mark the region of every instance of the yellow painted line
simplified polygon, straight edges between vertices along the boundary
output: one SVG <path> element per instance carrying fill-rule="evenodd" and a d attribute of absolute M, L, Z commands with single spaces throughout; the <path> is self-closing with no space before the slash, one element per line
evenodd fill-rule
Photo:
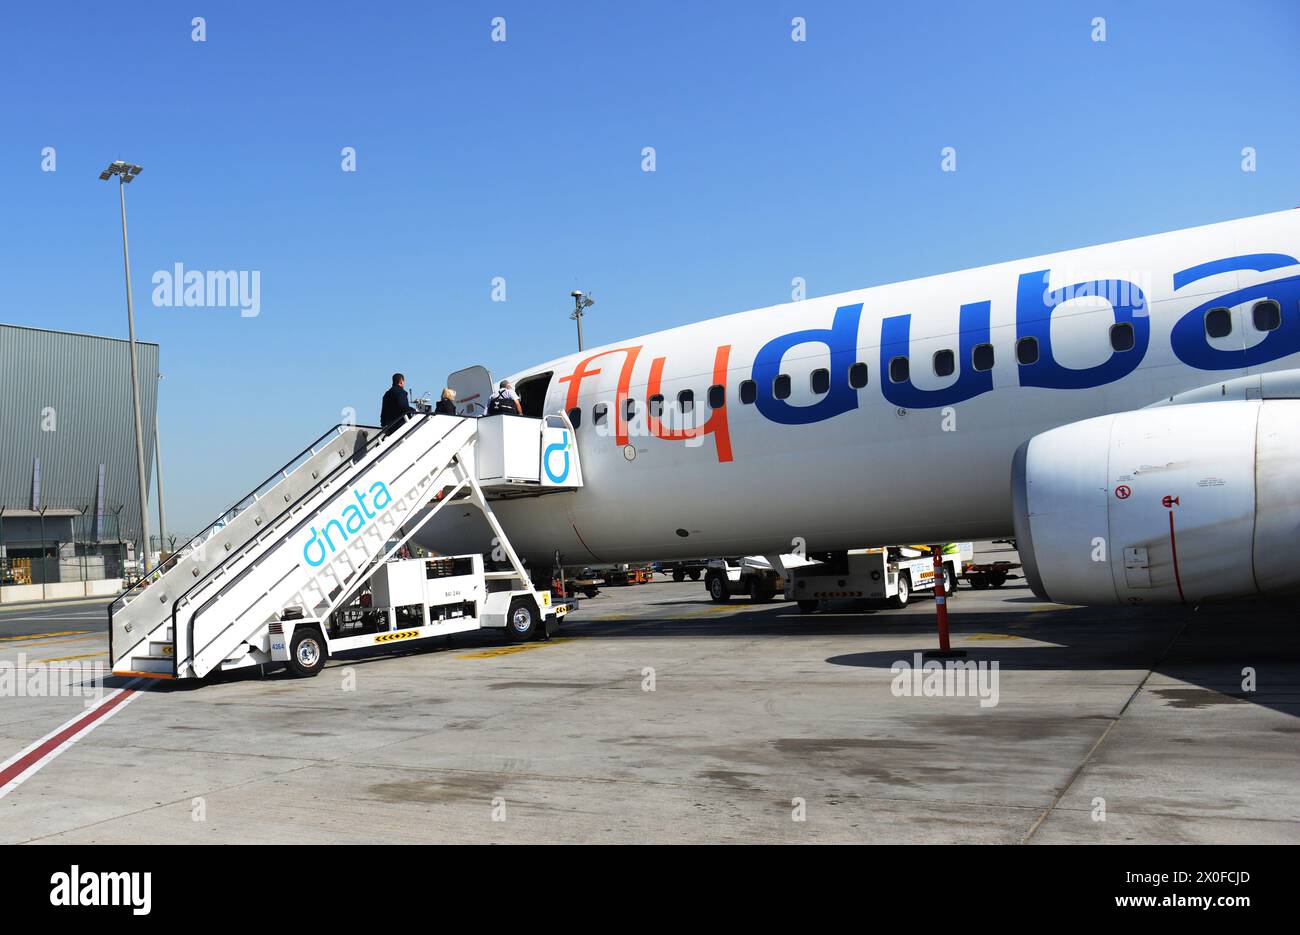
<path fill-rule="evenodd" d="M 571 642 L 574 638 L 553 638 L 546 642 L 537 642 L 496 648 L 479 652 L 461 655 L 455 658 L 462 659 L 487 659 L 543 648 L 549 645 Z"/>
<path fill-rule="evenodd" d="M 6 637 L 0 637 L 0 642 L 24 641 L 58 637 L 63 637 L 87 634 L 92 633 L 92 631 L 61 631 L 46 633 L 25 635 Z"/>
<path fill-rule="evenodd" d="M 86 637 L 53 639 L 42 641 L 25 642 L 12 647 L 4 647 L 5 650 L 28 650 L 36 648 L 69 647 L 76 643 L 95 642 L 103 642 L 99 635 L 91 635 Z"/>
<path fill-rule="evenodd" d="M 967 636 L 966 639 L 974 641 L 981 640 L 1017 640 L 1021 638 L 1018 636 L 1007 634 L 984 633 Z"/>
<path fill-rule="evenodd" d="M 52 658 L 50 659 L 40 660 L 40 662 L 49 663 L 94 658 L 107 656 L 107 652 L 100 652 L 96 653 L 91 653 Z"/>
<path fill-rule="evenodd" d="M 737 604 L 735 605 L 723 605 L 708 607 L 692 613 L 683 614 L 680 619 L 693 619 L 715 614 L 725 613 L 733 611 L 742 612 L 753 607 L 743 604 Z"/>

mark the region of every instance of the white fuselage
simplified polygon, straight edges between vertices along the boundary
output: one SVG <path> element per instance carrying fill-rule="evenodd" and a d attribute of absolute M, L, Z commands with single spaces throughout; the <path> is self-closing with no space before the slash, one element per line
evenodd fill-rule
<path fill-rule="evenodd" d="M 1226 379 L 1300 367 L 1300 319 L 1296 281 L 1300 275 L 1300 211 L 1289 211 L 813 299 L 721 317 L 569 355 L 512 376 L 516 387 L 549 373 L 544 412 L 581 410 L 577 441 L 585 484 L 581 490 L 497 504 L 497 513 L 517 550 L 536 561 L 548 561 L 557 548 L 567 564 L 789 552 L 798 539 L 808 550 L 832 550 L 902 542 L 954 541 L 1011 535 L 1010 467 L 1016 448 L 1038 432 L 1091 416 L 1144 407 L 1171 395 Z M 1269 332 L 1255 327 L 1252 308 L 1263 294 L 1281 301 L 1281 326 Z M 1231 331 L 1221 338 L 1205 333 L 1204 314 L 1219 301 L 1230 309 Z M 664 396 L 665 421 L 692 436 L 675 439 L 648 419 L 647 400 L 654 392 Z M 460 514 L 433 525 L 422 538 L 438 547 Z M 677 414 L 678 393 L 694 393 L 694 429 Z M 725 406 L 710 407 L 709 387 L 725 386 Z M 624 427 L 615 416 L 629 398 L 635 411 Z M 593 416 L 598 403 L 608 407 L 603 426 Z M 753 380 L 754 402 L 741 396 Z"/>

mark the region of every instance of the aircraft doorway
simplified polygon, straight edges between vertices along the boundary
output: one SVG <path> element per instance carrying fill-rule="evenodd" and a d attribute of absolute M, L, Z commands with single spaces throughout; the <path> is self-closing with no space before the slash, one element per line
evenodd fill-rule
<path fill-rule="evenodd" d="M 524 416 L 535 418 L 542 418 L 545 414 L 545 406 L 546 396 L 553 373 L 547 372 L 541 374 L 531 375 L 520 380 L 515 388 L 519 397 Z"/>

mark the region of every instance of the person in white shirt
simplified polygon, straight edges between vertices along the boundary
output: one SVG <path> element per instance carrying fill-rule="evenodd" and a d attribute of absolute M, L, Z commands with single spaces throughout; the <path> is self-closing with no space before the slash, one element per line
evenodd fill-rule
<path fill-rule="evenodd" d="M 522 405 L 509 380 L 500 380 L 498 391 L 491 398 L 488 408 L 488 415 L 501 414 L 501 413 L 522 415 Z"/>

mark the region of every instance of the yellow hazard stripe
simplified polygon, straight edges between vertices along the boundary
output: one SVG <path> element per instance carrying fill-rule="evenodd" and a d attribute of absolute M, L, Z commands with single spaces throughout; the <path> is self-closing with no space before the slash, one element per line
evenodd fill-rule
<path fill-rule="evenodd" d="M 413 638 L 419 635 L 419 630 L 408 630 L 396 632 L 379 634 L 375 637 L 374 643 L 383 643 L 403 640 Z"/>

